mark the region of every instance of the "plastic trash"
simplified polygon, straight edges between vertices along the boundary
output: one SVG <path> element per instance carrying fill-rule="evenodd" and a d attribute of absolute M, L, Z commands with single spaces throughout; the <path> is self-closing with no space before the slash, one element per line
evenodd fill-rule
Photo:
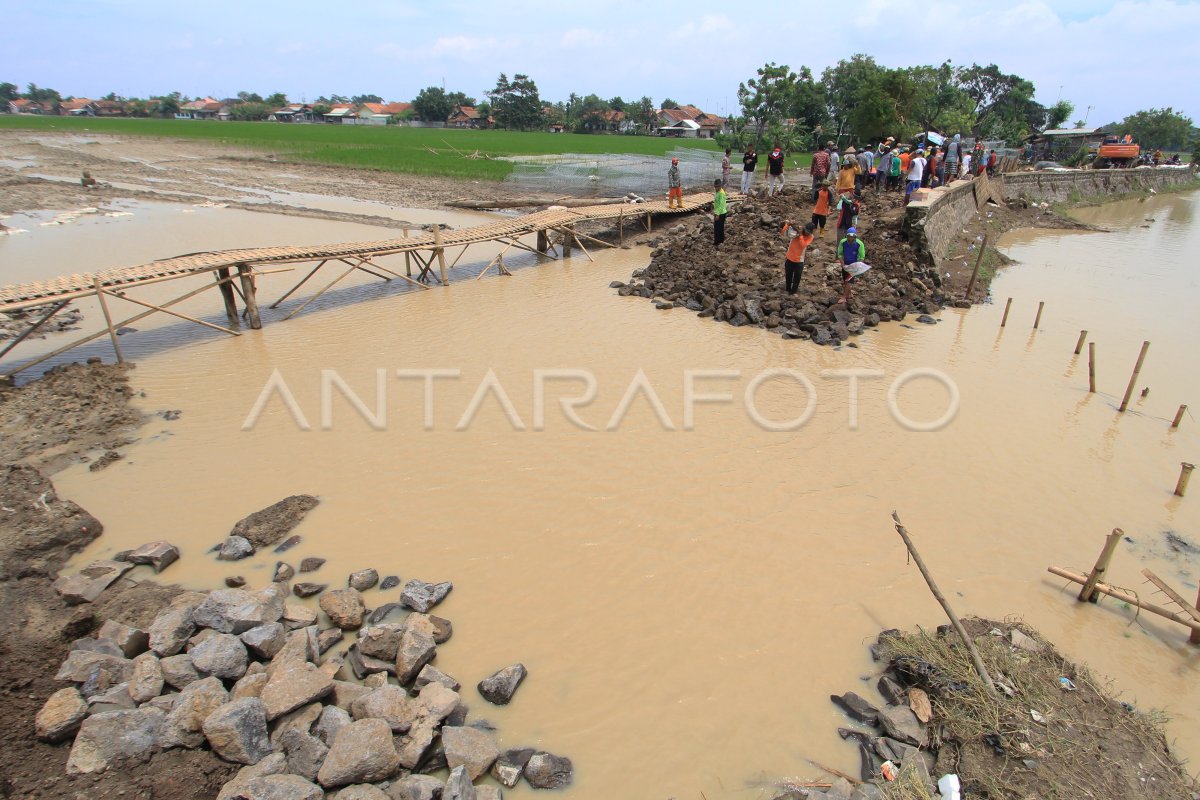
<path fill-rule="evenodd" d="M 889 760 L 885 762 L 881 767 L 881 774 L 887 781 L 892 782 L 896 780 L 898 776 L 898 770 L 893 762 Z"/>
<path fill-rule="evenodd" d="M 940 794 L 943 800 L 961 800 L 961 786 L 959 777 L 955 774 L 946 774 L 939 779 L 937 785 Z"/>
<path fill-rule="evenodd" d="M 1041 724 L 1045 724 L 1046 721 L 1044 716 L 1039 712 L 1035 710 L 1031 709 L 1030 714 L 1034 722 Z"/>
<path fill-rule="evenodd" d="M 1069 678 L 1060 676 L 1059 681 L 1060 688 L 1065 691 L 1075 691 L 1078 689 Z"/>

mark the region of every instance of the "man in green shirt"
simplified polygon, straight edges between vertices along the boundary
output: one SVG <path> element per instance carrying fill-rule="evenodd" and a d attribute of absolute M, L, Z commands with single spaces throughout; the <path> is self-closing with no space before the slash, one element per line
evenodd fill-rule
<path fill-rule="evenodd" d="M 714 247 L 719 247 L 725 239 L 725 222 L 727 214 L 727 196 L 722 179 L 714 179 L 713 217 L 714 221 Z"/>

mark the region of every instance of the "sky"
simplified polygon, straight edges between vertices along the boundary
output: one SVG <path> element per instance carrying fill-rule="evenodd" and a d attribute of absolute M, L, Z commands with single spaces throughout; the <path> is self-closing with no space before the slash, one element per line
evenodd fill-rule
<path fill-rule="evenodd" d="M 846 5 L 758 2 L 747 8 L 706 0 L 507 1 L 503 2 L 359 0 L 336 2 L 257 0 L 0 0 L 0 81 L 55 88 L 65 96 L 145 96 L 179 91 L 190 96 L 231 97 L 244 90 L 266 95 L 280 90 L 296 101 L 331 95 L 378 94 L 388 101 L 408 101 L 426 86 L 439 85 L 482 99 L 501 73 L 530 75 L 547 101 L 563 100 L 571 93 L 676 100 L 722 115 L 737 110 L 736 88 L 766 62 L 809 67 L 815 75 L 839 60 L 864 52 L 889 68 L 942 62 L 990 64 L 1032 80 L 1043 105 L 1065 99 L 1076 105 L 1072 119 L 1102 125 L 1144 108 L 1170 106 L 1200 121 L 1200 3 L 1175 0 L 1019 0 L 1009 3 L 938 3 L 928 6 L 895 0 L 866 0 Z"/>

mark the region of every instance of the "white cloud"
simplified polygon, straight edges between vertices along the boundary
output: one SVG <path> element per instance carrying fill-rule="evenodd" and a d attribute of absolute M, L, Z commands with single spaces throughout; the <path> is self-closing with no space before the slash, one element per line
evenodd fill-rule
<path fill-rule="evenodd" d="M 584 28 L 572 28 L 564 33 L 559 43 L 566 48 L 592 47 L 604 44 L 607 40 L 607 37 L 600 33 L 590 29 Z"/>
<path fill-rule="evenodd" d="M 697 20 L 690 20 L 678 28 L 673 34 L 674 38 L 681 39 L 702 36 L 709 36 L 713 34 L 732 34 L 737 32 L 738 28 L 729 17 L 722 13 L 715 14 L 704 14 Z"/>

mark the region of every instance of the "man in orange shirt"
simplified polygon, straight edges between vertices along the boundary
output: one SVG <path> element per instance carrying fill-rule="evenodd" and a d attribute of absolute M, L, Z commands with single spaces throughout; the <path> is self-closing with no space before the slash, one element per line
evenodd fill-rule
<path fill-rule="evenodd" d="M 786 237 L 790 236 L 790 242 L 785 259 L 785 286 L 787 293 L 793 295 L 797 293 L 802 275 L 806 250 L 814 239 L 813 233 L 814 227 L 812 223 L 806 224 L 803 229 L 798 229 L 790 220 L 785 222 L 781 234 Z"/>
<path fill-rule="evenodd" d="M 904 185 L 904 182 L 908 174 L 911 160 L 913 156 L 909 149 L 905 148 L 900 154 L 901 167 L 900 171 L 901 179 L 901 185 Z"/>
<path fill-rule="evenodd" d="M 812 214 L 811 227 L 819 230 L 819 234 L 823 239 L 827 219 L 834 200 L 833 192 L 829 185 L 829 180 L 824 180 L 816 189 L 816 201 Z"/>

